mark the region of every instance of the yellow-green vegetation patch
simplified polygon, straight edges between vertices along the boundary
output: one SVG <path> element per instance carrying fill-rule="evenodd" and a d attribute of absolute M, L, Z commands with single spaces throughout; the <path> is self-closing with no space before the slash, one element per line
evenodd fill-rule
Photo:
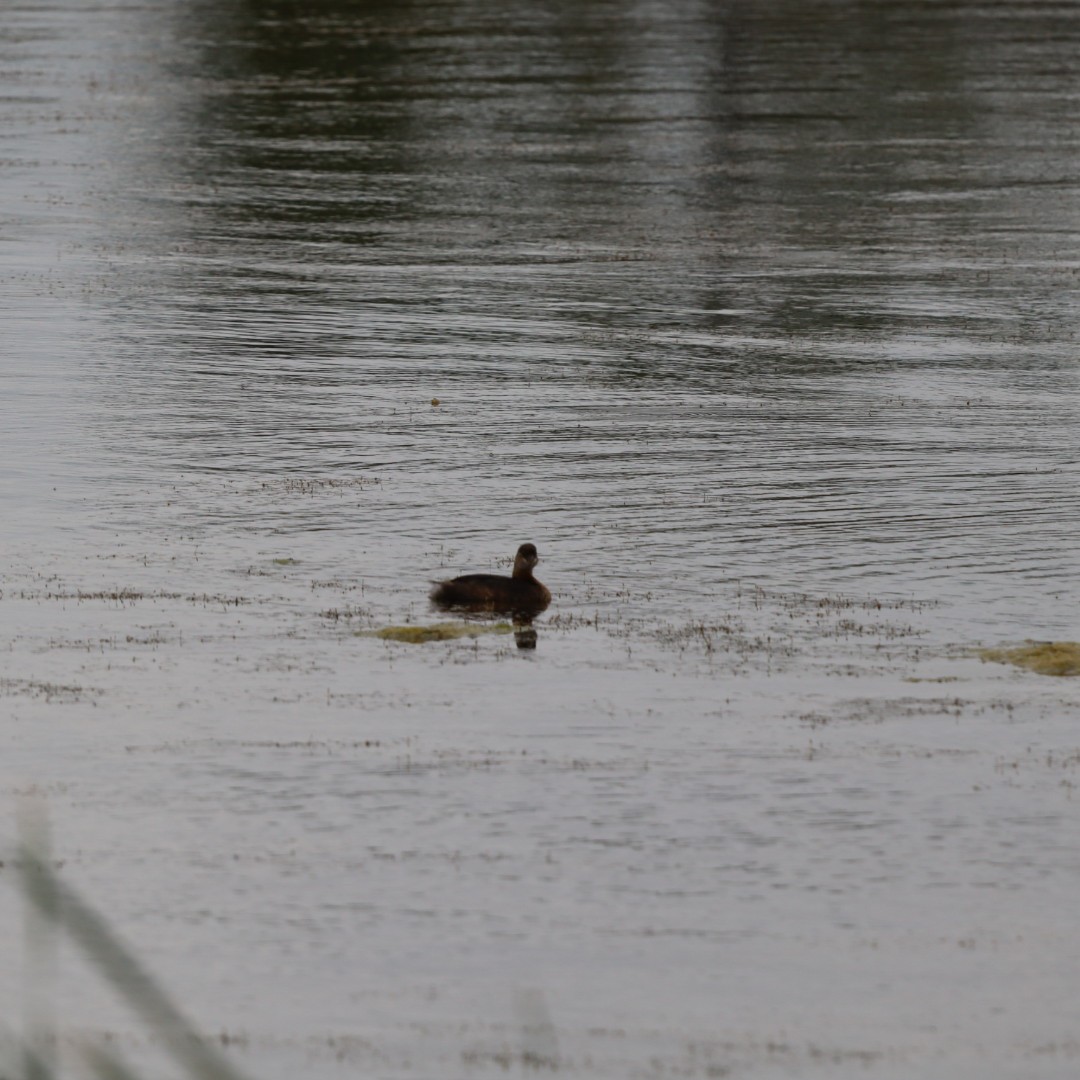
<path fill-rule="evenodd" d="M 1013 664 L 1044 675 L 1059 676 L 1080 676 L 1080 642 L 1030 642 L 1025 645 L 1011 648 L 985 649 L 979 651 L 980 658 L 989 661 Z"/>
<path fill-rule="evenodd" d="M 374 631 L 360 631 L 357 636 L 373 636 L 381 639 L 410 643 L 423 643 L 478 636 L 486 634 L 501 634 L 512 633 L 513 627 L 507 623 L 482 624 L 463 622 L 445 622 L 436 624 L 391 626 Z"/>
<path fill-rule="evenodd" d="M 284 557 L 282 558 L 276 558 L 272 560 L 274 564 L 282 566 L 289 566 L 298 565 L 299 560 L 291 557 Z"/>

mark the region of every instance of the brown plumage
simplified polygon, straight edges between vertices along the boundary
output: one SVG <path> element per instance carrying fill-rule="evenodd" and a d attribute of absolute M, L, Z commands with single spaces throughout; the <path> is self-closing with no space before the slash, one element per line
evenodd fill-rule
<path fill-rule="evenodd" d="M 521 545 L 516 553 L 512 577 L 490 574 L 470 574 L 437 583 L 431 594 L 432 601 L 441 606 L 463 608 L 475 611 L 486 611 L 522 614 L 536 614 L 545 609 L 551 601 L 550 591 L 534 577 L 532 571 L 539 561 L 535 545 L 527 543 Z"/>

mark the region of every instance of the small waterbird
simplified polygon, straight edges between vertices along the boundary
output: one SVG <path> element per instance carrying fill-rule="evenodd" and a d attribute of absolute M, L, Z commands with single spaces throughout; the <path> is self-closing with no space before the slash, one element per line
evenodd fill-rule
<path fill-rule="evenodd" d="M 433 602 L 440 606 L 461 608 L 477 611 L 487 611 L 520 614 L 537 614 L 547 607 L 551 599 L 551 592 L 533 576 L 533 569 L 539 561 L 536 546 L 530 542 L 518 547 L 511 577 L 489 574 L 468 574 L 437 583 L 430 594 Z"/>

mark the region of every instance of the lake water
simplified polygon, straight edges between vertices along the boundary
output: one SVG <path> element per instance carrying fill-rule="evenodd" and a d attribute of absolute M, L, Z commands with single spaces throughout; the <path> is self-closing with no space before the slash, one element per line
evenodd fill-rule
<path fill-rule="evenodd" d="M 103 913 L 189 1013 L 252 1077 L 448 1078 L 556 1073 L 585 1077 L 1074 1077 L 1079 1066 L 1080 694 L 1076 684 L 978 660 L 979 647 L 1078 638 L 1080 161 L 1080 10 L 1067 5 L 707 2 L 266 4 L 23 0 L 0 15 L 0 489 L 4 510 L 0 588 L 0 1017 L 17 1027 L 24 1008 L 22 917 L 10 851 L 22 802 L 46 808 L 61 874 Z M 554 599 L 526 650 L 509 633 L 415 646 L 370 637 L 384 626 L 440 621 L 426 599 L 431 579 L 505 567 L 524 540 L 536 542 Z M 164 1069 L 161 1046 L 74 949 L 64 949 L 54 1003 L 69 1072 L 80 1076 L 79 1040 L 103 1040 L 152 1075 Z"/>

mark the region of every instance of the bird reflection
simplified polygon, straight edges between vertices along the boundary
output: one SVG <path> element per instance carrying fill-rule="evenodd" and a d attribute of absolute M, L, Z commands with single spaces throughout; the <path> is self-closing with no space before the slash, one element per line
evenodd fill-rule
<path fill-rule="evenodd" d="M 537 631 L 532 625 L 532 620 L 515 617 L 514 622 L 514 637 L 518 648 L 524 650 L 535 649 L 537 644 Z"/>

